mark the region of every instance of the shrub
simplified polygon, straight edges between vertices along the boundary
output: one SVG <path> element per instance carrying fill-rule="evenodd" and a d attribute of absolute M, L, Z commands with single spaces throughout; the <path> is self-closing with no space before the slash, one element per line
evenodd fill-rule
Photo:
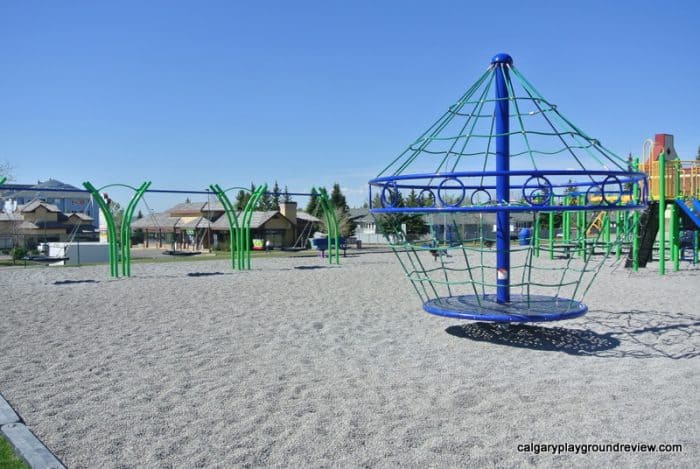
<path fill-rule="evenodd" d="M 17 246 L 11 249 L 10 253 L 13 261 L 16 261 L 21 259 L 27 255 L 29 251 L 26 248 Z"/>

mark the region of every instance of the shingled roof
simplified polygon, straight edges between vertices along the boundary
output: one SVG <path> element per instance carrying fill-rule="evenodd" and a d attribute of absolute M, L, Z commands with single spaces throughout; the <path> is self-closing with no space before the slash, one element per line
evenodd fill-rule
<path fill-rule="evenodd" d="M 48 212 L 59 213 L 60 211 L 56 205 L 50 204 L 39 199 L 35 199 L 30 202 L 19 207 L 21 213 L 30 213 L 34 211 L 40 207 L 44 207 Z"/>
<path fill-rule="evenodd" d="M 256 211 L 252 213 L 250 224 L 250 229 L 258 229 L 263 225 L 269 220 L 280 213 L 276 211 Z M 227 219 L 224 215 L 211 225 L 212 229 L 217 230 L 228 230 L 229 228 Z M 235 215 L 240 219 L 240 212 Z"/>
<path fill-rule="evenodd" d="M 203 209 L 205 202 L 183 202 L 185 203 L 180 203 L 165 211 L 171 216 L 184 215 L 194 213 L 200 213 Z"/>
<path fill-rule="evenodd" d="M 132 229 L 155 230 L 160 230 L 173 231 L 180 219 L 180 217 L 172 217 L 165 213 L 155 213 L 147 215 L 142 218 L 132 221 L 131 225 Z"/>

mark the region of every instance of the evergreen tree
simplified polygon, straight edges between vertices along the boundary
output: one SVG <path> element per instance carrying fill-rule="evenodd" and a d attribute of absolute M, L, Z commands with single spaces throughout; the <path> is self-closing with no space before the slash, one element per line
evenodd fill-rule
<path fill-rule="evenodd" d="M 422 214 L 417 213 L 415 214 L 404 214 L 402 222 L 406 225 L 406 232 L 410 235 L 421 235 L 426 233 L 430 230 Z M 423 204 L 421 198 L 420 200 L 414 188 L 412 189 L 405 202 L 405 207 L 421 207 Z"/>
<path fill-rule="evenodd" d="M 436 205 L 436 197 L 432 192 L 428 191 L 426 191 L 421 194 L 419 198 L 419 206 L 424 207 L 432 207 Z"/>
<path fill-rule="evenodd" d="M 271 205 L 270 210 L 274 210 L 277 211 L 279 210 L 280 196 L 280 189 L 277 181 L 275 181 L 272 191 L 271 201 Z"/>
<path fill-rule="evenodd" d="M 273 204 L 272 197 L 268 191 L 266 191 L 259 197 L 257 206 L 256 210 L 266 211 L 269 210 L 273 210 Z"/>
<path fill-rule="evenodd" d="M 406 207 L 417 207 L 421 206 L 418 196 L 415 190 L 416 189 L 411 189 L 411 191 L 405 203 Z"/>
<path fill-rule="evenodd" d="M 139 210 L 136 216 L 136 219 L 139 219 L 143 218 L 143 215 L 141 210 L 139 208 Z"/>
<path fill-rule="evenodd" d="M 318 198 L 316 190 L 312 188 L 311 193 L 312 194 L 307 204 L 305 211 L 310 214 L 315 215 L 320 214 L 320 209 L 318 201 Z"/>
<path fill-rule="evenodd" d="M 282 197 L 282 201 L 285 203 L 288 203 L 292 201 L 292 199 L 289 193 L 288 188 L 285 184 L 283 195 Z"/>
<path fill-rule="evenodd" d="M 339 183 L 334 183 L 329 199 L 331 207 L 335 209 L 336 213 L 336 217 L 338 220 L 339 225 L 342 218 L 344 228 L 343 232 L 347 233 L 342 236 L 348 236 L 354 233 L 357 225 L 349 216 L 349 207 L 345 197 L 342 193 Z"/>
<path fill-rule="evenodd" d="M 399 213 L 384 213 L 375 216 L 376 223 L 378 232 L 386 235 L 391 234 L 399 234 L 403 231 L 401 226 L 404 222 L 406 215 Z M 397 192 L 394 201 L 394 207 L 403 207 L 405 206 L 401 192 Z M 379 194 L 375 194 L 372 201 L 373 208 L 381 208 L 383 205 Z M 386 198 L 391 197 L 387 193 Z"/>
<path fill-rule="evenodd" d="M 251 195 L 244 190 L 239 190 L 234 205 L 234 209 L 239 212 L 242 211 L 248 201 Z"/>
<path fill-rule="evenodd" d="M 0 161 L 0 179 L 3 177 L 7 178 L 7 182 L 9 182 L 13 180 L 13 171 L 14 169 L 10 163 L 6 161 Z"/>
<path fill-rule="evenodd" d="M 334 183 L 329 199 L 332 206 L 340 209 L 346 212 L 349 210 L 349 206 L 347 204 L 345 196 L 342 194 L 340 186 L 338 183 Z"/>
<path fill-rule="evenodd" d="M 699 145 L 696 156 L 696 161 L 700 161 L 700 147 Z"/>

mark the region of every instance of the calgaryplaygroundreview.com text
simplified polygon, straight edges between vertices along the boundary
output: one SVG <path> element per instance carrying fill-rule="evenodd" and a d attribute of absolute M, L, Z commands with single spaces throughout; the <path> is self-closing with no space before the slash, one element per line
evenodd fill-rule
<path fill-rule="evenodd" d="M 681 444 L 674 444 L 662 443 L 658 444 L 640 443 L 581 444 L 569 443 L 557 444 L 541 443 L 517 444 L 517 451 L 536 454 L 551 454 L 555 455 L 562 454 L 573 454 L 606 453 L 679 453 L 684 450 Z"/>

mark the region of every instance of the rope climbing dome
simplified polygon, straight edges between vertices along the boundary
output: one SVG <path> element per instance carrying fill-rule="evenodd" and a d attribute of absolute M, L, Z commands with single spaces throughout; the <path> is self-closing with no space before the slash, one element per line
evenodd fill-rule
<path fill-rule="evenodd" d="M 598 256 L 591 255 L 596 243 L 586 239 L 585 229 L 577 227 L 575 243 L 550 247 L 550 256 L 538 257 L 539 247 L 534 243 L 512 247 L 510 234 L 514 216 L 527 217 L 536 225 L 542 215 L 552 213 L 564 214 L 640 210 L 646 206 L 646 179 L 643 173 L 632 171 L 628 163 L 578 128 L 536 90 L 518 70 L 509 55 L 501 53 L 494 56 L 488 68 L 456 103 L 370 182 L 370 211 L 386 236 L 406 275 L 429 313 L 462 319 L 507 322 L 548 321 L 572 318 L 583 314 L 588 310 L 582 300 L 610 250 Z M 417 217 L 454 235 L 450 241 L 434 232 L 429 242 L 407 231 L 406 225 Z M 478 227 L 478 233 L 472 236 L 463 228 L 471 223 Z M 493 219 L 493 228 L 484 222 L 485 218 Z M 553 259 L 565 252 L 565 260 Z M 573 192 L 585 196 L 572 199 Z"/>

